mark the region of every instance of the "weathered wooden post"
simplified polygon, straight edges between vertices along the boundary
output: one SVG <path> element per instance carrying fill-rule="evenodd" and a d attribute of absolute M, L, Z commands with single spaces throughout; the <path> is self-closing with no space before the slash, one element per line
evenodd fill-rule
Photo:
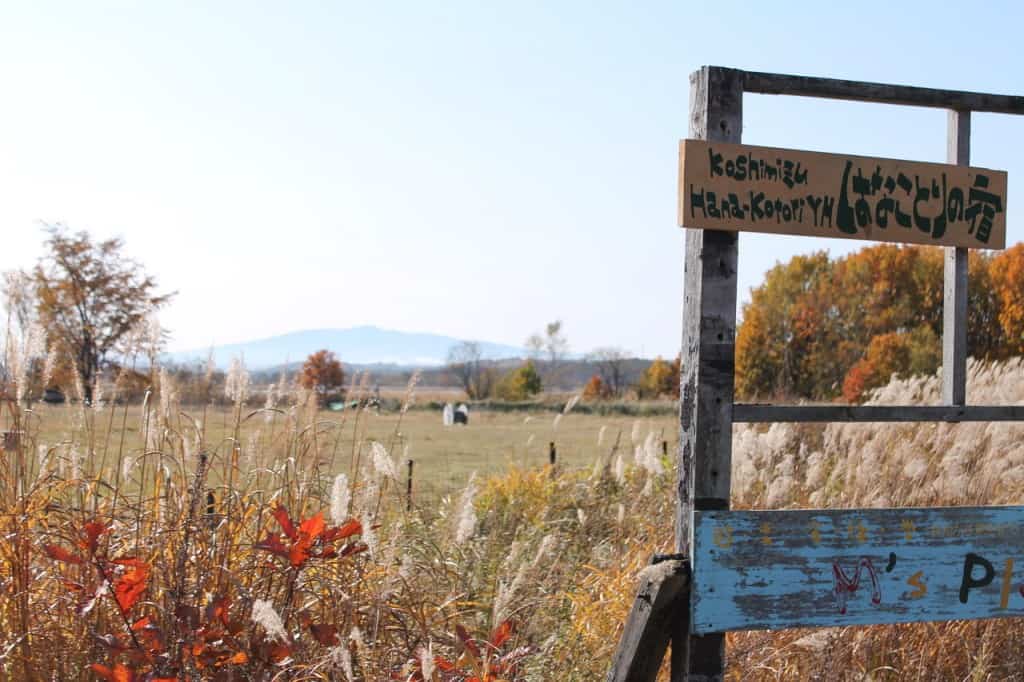
<path fill-rule="evenodd" d="M 676 552 L 690 557 L 692 542 L 691 516 L 694 510 L 720 510 L 729 508 L 730 489 L 737 278 L 737 232 L 686 229 L 685 242 L 683 322 L 682 346 L 684 375 L 681 383 L 680 424 L 675 542 Z M 743 86 L 740 72 L 716 67 L 704 67 L 690 77 L 690 138 L 712 141 L 738 143 L 741 139 Z M 672 634 L 672 681 L 718 679 L 724 671 L 724 634 L 690 635 L 687 610 L 681 609 Z"/>
<path fill-rule="evenodd" d="M 413 474 L 414 464 L 414 460 L 408 458 L 407 463 L 408 470 L 407 479 L 406 497 L 407 507 L 407 511 L 411 511 L 412 507 Z"/>
<path fill-rule="evenodd" d="M 551 441 L 553 442 L 549 442 L 549 463 L 552 468 L 555 466 L 557 457 L 556 446 L 555 442 Z"/>
<path fill-rule="evenodd" d="M 950 405 L 966 405 L 967 310 L 968 264 L 968 249 L 961 247 L 944 247 L 945 254 L 944 269 L 942 358 L 943 362 L 942 389 L 943 403 Z M 970 111 L 949 110 L 948 114 L 947 159 L 950 164 L 969 166 L 971 121 Z"/>

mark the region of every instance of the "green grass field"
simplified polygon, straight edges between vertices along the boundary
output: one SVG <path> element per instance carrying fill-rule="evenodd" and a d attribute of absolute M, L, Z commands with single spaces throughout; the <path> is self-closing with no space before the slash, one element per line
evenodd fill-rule
<path fill-rule="evenodd" d="M 510 467 L 533 468 L 548 464 L 550 443 L 555 443 L 558 465 L 565 468 L 591 468 L 597 460 L 606 461 L 618 441 L 616 452 L 631 462 L 635 445 L 653 435 L 659 449 L 665 440 L 671 453 L 678 438 L 676 418 L 669 416 L 639 417 L 594 415 L 572 412 L 557 418 L 552 412 L 473 412 L 468 426 L 443 426 L 440 411 L 413 409 L 405 413 L 365 410 L 358 414 L 321 411 L 316 415 L 316 449 L 325 474 L 350 473 L 357 454 L 354 444 L 362 445 L 361 459 L 365 458 L 368 442 L 380 441 L 401 465 L 403 481 L 406 474 L 405 461 L 414 460 L 414 496 L 422 502 L 462 490 L 472 471 L 482 476 L 507 471 Z M 117 452 L 136 455 L 142 451 L 146 426 L 140 405 L 108 406 L 100 411 L 83 410 L 75 405 L 56 406 L 36 404 L 31 422 L 39 425 L 38 443 L 50 447 L 65 441 L 85 422 L 93 444 L 93 461 L 82 465 L 87 469 L 112 468 L 119 459 Z M 243 408 L 238 438 L 243 451 L 241 468 L 272 465 L 266 458 L 288 451 L 289 423 L 285 415 Z M 203 433 L 202 443 L 214 460 L 231 450 L 237 417 L 231 407 L 186 407 L 170 424 L 184 433 Z M 158 435 L 150 434 L 150 444 Z M 258 453 L 255 459 L 245 453 Z"/>

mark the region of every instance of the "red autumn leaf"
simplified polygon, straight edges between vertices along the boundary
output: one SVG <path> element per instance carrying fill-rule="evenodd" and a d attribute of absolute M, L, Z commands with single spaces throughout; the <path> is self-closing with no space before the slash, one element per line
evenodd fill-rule
<path fill-rule="evenodd" d="M 278 522 L 284 534 L 290 539 L 296 539 L 296 530 L 285 507 L 282 505 L 275 504 L 272 509 L 271 512 Z"/>
<path fill-rule="evenodd" d="M 205 616 L 208 623 L 212 623 L 218 621 L 224 625 L 228 625 L 228 599 L 222 596 L 218 596 L 211 601 L 206 608 Z"/>
<path fill-rule="evenodd" d="M 264 550 L 283 557 L 288 557 L 288 548 L 280 540 L 280 536 L 268 533 L 267 537 L 262 541 L 256 543 L 255 548 Z"/>
<path fill-rule="evenodd" d="M 461 624 L 456 624 L 456 632 L 459 638 L 465 646 L 475 657 L 480 658 L 480 652 L 479 648 L 470 636 L 468 632 Z"/>
<path fill-rule="evenodd" d="M 48 544 L 43 547 L 46 554 L 52 559 L 71 564 L 79 564 L 84 561 L 81 557 L 58 545 Z"/>
<path fill-rule="evenodd" d="M 144 616 L 131 624 L 131 629 L 134 631 L 139 631 L 145 628 L 150 625 L 151 621 L 150 616 Z"/>
<path fill-rule="evenodd" d="M 300 567 L 310 558 L 311 554 L 312 541 L 307 537 L 300 535 L 288 550 L 288 558 L 291 565 L 296 568 Z"/>
<path fill-rule="evenodd" d="M 321 511 L 301 521 L 297 529 L 283 507 L 278 505 L 273 508 L 272 512 L 284 531 L 284 535 L 270 533 L 261 541 L 255 544 L 254 547 L 288 559 L 291 566 L 296 569 L 301 568 L 310 558 L 327 559 L 339 557 L 338 550 L 329 544 L 337 539 L 349 537 L 362 531 L 361 523 L 352 519 L 339 527 L 327 528 Z M 344 547 L 340 556 L 344 557 L 362 550 L 361 546 L 351 544 Z M 284 538 L 291 540 L 287 545 Z"/>
<path fill-rule="evenodd" d="M 130 569 L 114 580 L 113 585 L 114 596 L 123 613 L 127 613 L 138 601 L 147 587 L 146 583 L 150 572 L 150 566 L 134 558 L 121 558 L 113 560 L 113 563 L 126 566 Z"/>
<path fill-rule="evenodd" d="M 354 519 L 350 519 L 340 526 L 330 528 L 324 531 L 323 538 L 325 542 L 330 542 L 339 539 L 345 539 L 353 535 L 362 533 L 362 526 L 359 520 Z"/>
<path fill-rule="evenodd" d="M 97 521 L 85 522 L 84 529 L 85 541 L 79 544 L 83 549 L 87 549 L 92 554 L 96 553 L 98 542 L 99 536 L 110 530 L 102 523 Z"/>
<path fill-rule="evenodd" d="M 455 671 L 456 667 L 455 663 L 439 655 L 434 657 L 434 663 L 437 668 L 443 671 Z"/>
<path fill-rule="evenodd" d="M 135 676 L 129 669 L 122 664 L 118 663 L 112 669 L 97 663 L 94 663 L 89 666 L 95 673 L 104 679 L 114 682 L 134 682 Z"/>
<path fill-rule="evenodd" d="M 325 528 L 325 523 L 322 511 L 302 521 L 299 528 L 299 532 L 300 536 L 304 535 L 312 540 L 317 539 L 323 532 Z"/>
<path fill-rule="evenodd" d="M 337 631 L 337 626 L 332 624 L 310 624 L 309 628 L 314 638 L 323 646 L 336 646 L 339 642 Z"/>
<path fill-rule="evenodd" d="M 297 568 L 303 565 L 312 555 L 313 545 L 324 531 L 325 525 L 322 512 L 319 512 L 311 517 L 302 521 L 297 532 L 293 535 L 288 536 L 294 541 L 289 549 L 288 557 L 292 566 Z"/>
<path fill-rule="evenodd" d="M 496 649 L 500 648 L 510 637 L 512 633 L 512 624 L 510 620 L 505 620 L 495 629 L 491 636 L 490 643 Z"/>
<path fill-rule="evenodd" d="M 286 644 L 263 640 L 256 646 L 256 652 L 262 659 L 275 665 L 281 664 L 292 656 L 292 649 Z"/>

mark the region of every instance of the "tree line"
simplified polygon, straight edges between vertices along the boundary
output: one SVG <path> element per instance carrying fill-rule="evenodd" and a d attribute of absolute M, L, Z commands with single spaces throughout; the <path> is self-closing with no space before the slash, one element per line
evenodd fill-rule
<path fill-rule="evenodd" d="M 742 400 L 789 398 L 863 400 L 873 388 L 886 384 L 892 376 L 935 372 L 941 364 L 944 253 L 940 247 L 876 245 L 833 260 L 824 251 L 796 257 L 769 270 L 763 283 L 752 291 L 750 301 L 743 306 L 736 342 L 736 394 Z M 1024 243 L 1000 252 L 970 251 L 969 264 L 967 342 L 969 356 L 984 360 L 998 360 L 1024 353 Z"/>
<path fill-rule="evenodd" d="M 641 399 L 678 396 L 680 359 L 668 362 L 659 357 L 652 362 L 632 357 L 623 349 L 611 346 L 600 347 L 575 360 L 568 359 L 568 343 L 560 320 L 546 325 L 543 332 L 531 335 L 525 342 L 530 356 L 517 365 L 506 367 L 497 361 L 485 358 L 480 343 L 473 341 L 463 341 L 450 349 L 446 369 L 449 376 L 472 400 L 495 399 L 518 401 L 529 399 L 543 391 L 558 388 L 576 390 L 583 381 L 582 397 L 587 400 L 620 399 L 631 393 Z M 590 375 L 579 378 L 580 369 L 591 371 Z"/>
<path fill-rule="evenodd" d="M 941 364 L 944 253 L 941 248 L 884 244 L 833 259 L 824 251 L 796 257 L 771 269 L 743 307 L 736 340 L 736 393 L 739 400 L 795 399 L 860 401 L 892 377 L 935 372 Z M 3 291 L 7 313 L 6 350 L 0 365 L 0 385 L 5 391 L 60 386 L 73 389 L 84 402 L 91 402 L 102 370 L 129 356 L 147 358 L 151 375 L 166 336 L 152 315 L 174 295 L 157 293 L 157 281 L 123 253 L 121 239 L 95 241 L 85 232 L 72 233 L 60 225 L 46 227 L 45 253 L 33 269 L 4 273 Z M 555 320 L 527 339 L 528 359 L 511 365 L 484 358 L 479 342 L 465 341 L 450 349 L 444 372 L 471 399 L 525 400 L 550 389 L 582 387 L 586 399 L 619 399 L 630 394 L 642 399 L 678 396 L 681 360 L 645 362 L 616 347 L 602 347 L 572 360 L 562 322 Z M 967 344 L 970 357 L 996 361 L 1024 353 L 1024 243 L 999 252 L 972 251 L 969 256 Z M 325 349 L 308 357 L 299 373 L 297 382 L 323 399 L 344 394 L 345 373 L 338 357 Z M 145 387 L 155 385 L 155 377 L 120 366 L 120 378 Z M 582 367 L 593 374 L 579 376 Z"/>

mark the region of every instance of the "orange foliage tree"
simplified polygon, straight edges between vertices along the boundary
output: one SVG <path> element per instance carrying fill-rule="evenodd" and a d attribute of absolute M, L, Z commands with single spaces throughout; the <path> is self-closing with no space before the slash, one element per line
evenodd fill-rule
<path fill-rule="evenodd" d="M 1005 355 L 1019 355 L 1024 353 L 1024 243 L 1019 243 L 992 258 L 989 270 L 992 293 L 995 299 L 996 314 L 1001 340 L 1005 349 Z"/>
<path fill-rule="evenodd" d="M 679 356 L 671 363 L 665 361 L 659 355 L 646 369 L 635 387 L 639 398 L 644 399 L 665 396 L 678 397 L 680 376 L 681 360 Z"/>
<path fill-rule="evenodd" d="M 585 385 L 582 394 L 583 399 L 588 400 L 604 399 L 609 396 L 609 391 L 599 375 L 593 374 Z"/>
<path fill-rule="evenodd" d="M 941 361 L 943 254 L 941 248 L 888 245 L 871 246 L 833 261 L 825 252 L 798 256 L 768 272 L 764 283 L 752 291 L 751 300 L 744 307 L 736 342 L 736 393 L 743 399 L 771 397 L 862 400 L 867 391 L 888 381 L 892 374 L 906 375 L 937 370 Z M 968 353 L 976 358 L 999 359 L 1024 352 L 1024 246 L 1018 246 L 992 257 L 976 251 L 970 253 L 968 296 Z"/>
<path fill-rule="evenodd" d="M 324 349 L 311 354 L 303 365 L 299 379 L 300 385 L 308 390 L 314 391 L 318 395 L 318 400 L 323 401 L 329 394 L 339 391 L 343 385 L 345 377 L 341 363 L 332 351 Z"/>

